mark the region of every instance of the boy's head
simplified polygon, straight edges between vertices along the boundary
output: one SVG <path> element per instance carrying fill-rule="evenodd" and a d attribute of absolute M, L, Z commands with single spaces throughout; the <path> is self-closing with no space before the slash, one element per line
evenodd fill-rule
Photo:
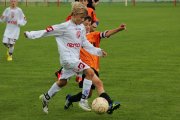
<path fill-rule="evenodd" d="M 84 22 L 83 23 L 86 29 L 86 33 L 89 33 L 90 31 L 91 24 L 91 20 L 92 20 L 90 16 L 87 16 L 84 18 Z"/>
<path fill-rule="evenodd" d="M 11 8 L 15 8 L 17 6 L 18 2 L 18 0 L 10 0 L 10 6 Z"/>
<path fill-rule="evenodd" d="M 78 1 L 86 6 L 87 6 L 88 2 L 88 0 L 78 0 Z"/>
<path fill-rule="evenodd" d="M 85 6 L 79 2 L 76 2 L 72 3 L 72 21 L 76 24 L 81 24 L 84 20 L 84 19 L 87 15 L 87 10 L 86 6 Z"/>

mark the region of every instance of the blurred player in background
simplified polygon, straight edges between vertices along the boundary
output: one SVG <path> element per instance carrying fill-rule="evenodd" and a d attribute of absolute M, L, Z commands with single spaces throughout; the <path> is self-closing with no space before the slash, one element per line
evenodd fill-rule
<path fill-rule="evenodd" d="M 18 40 L 20 32 L 20 26 L 24 26 L 27 22 L 24 14 L 21 8 L 17 7 L 18 1 L 19 0 L 10 0 L 10 7 L 6 8 L 3 13 L 1 17 L 0 18 L 0 22 L 5 22 L 7 24 L 6 27 L 3 38 L 3 44 L 8 48 L 7 55 L 7 61 L 12 61 L 12 56 L 14 51 L 14 47 L 16 40 Z"/>
<path fill-rule="evenodd" d="M 88 0 L 88 2 L 87 7 L 92 8 L 94 11 L 95 9 L 95 7 L 99 4 L 99 0 Z"/>
<path fill-rule="evenodd" d="M 76 3 L 72 3 L 72 15 L 71 20 L 68 21 L 57 25 L 49 26 L 46 30 L 32 31 L 29 32 L 27 31 L 24 33 L 27 38 L 34 39 L 50 36 L 55 36 L 58 47 L 58 49 L 60 56 L 60 61 L 63 68 L 61 74 L 60 80 L 56 81 L 51 87 L 48 91 L 47 93 L 41 95 L 40 98 L 42 102 L 43 107 L 43 111 L 48 114 L 48 104 L 51 98 L 66 85 L 68 80 L 74 75 L 76 74 L 84 73 L 86 76 L 83 83 L 82 94 L 81 101 L 80 99 L 79 106 L 85 110 L 90 111 L 87 101 L 87 98 L 89 94 L 92 83 L 96 86 L 99 97 L 100 96 L 104 98 L 108 101 L 109 101 L 109 95 L 105 92 L 104 87 L 102 82 L 96 75 L 92 69 L 86 64 L 79 59 L 80 57 L 80 48 L 82 47 L 92 54 L 99 56 L 106 56 L 107 54 L 106 52 L 99 48 L 94 47 L 93 45 L 89 43 L 86 37 L 86 30 L 83 24 L 81 24 L 84 20 L 84 19 L 87 15 L 87 7 L 82 4 L 78 2 L 74 2 Z"/>

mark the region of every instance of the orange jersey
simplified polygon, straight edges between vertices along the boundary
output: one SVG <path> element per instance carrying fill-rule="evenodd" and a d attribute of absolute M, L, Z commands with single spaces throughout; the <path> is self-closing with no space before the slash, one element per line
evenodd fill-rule
<path fill-rule="evenodd" d="M 88 16 L 90 16 L 91 17 L 93 22 L 95 22 L 99 21 L 96 16 L 96 15 L 95 11 L 91 8 L 88 7 L 87 9 L 88 11 Z"/>
<path fill-rule="evenodd" d="M 93 68 L 97 71 L 99 71 L 99 57 L 91 54 L 86 51 L 85 49 L 81 48 L 80 53 L 80 59 L 88 65 Z M 105 38 L 104 35 L 106 31 L 105 32 L 101 32 L 95 31 L 97 32 L 92 32 L 86 35 L 88 41 L 92 44 L 93 44 L 94 47 L 98 47 L 99 49 L 100 45 L 100 42 L 101 38 Z"/>

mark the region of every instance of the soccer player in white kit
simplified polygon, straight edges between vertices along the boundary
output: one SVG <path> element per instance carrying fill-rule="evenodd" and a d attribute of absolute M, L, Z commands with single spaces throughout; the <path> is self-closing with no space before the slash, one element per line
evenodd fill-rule
<path fill-rule="evenodd" d="M 3 44 L 8 48 L 7 55 L 7 61 L 12 61 L 12 56 L 14 49 L 14 45 L 16 41 L 17 40 L 18 40 L 20 32 L 20 26 L 24 26 L 27 22 L 24 14 L 21 8 L 17 7 L 18 1 L 16 0 L 10 0 L 10 7 L 6 8 L 3 13 L 1 17 L 0 15 L 0 22 L 5 22 L 7 23 L 5 31 L 3 37 Z"/>
<path fill-rule="evenodd" d="M 79 106 L 83 109 L 87 111 L 91 111 L 91 109 L 88 104 L 87 99 L 88 96 L 91 88 L 92 83 L 94 84 L 97 89 L 99 96 L 103 97 L 106 99 L 111 98 L 105 92 L 102 81 L 97 77 L 92 69 L 86 64 L 79 59 L 80 57 L 80 48 L 82 47 L 92 54 L 99 56 L 106 56 L 107 54 L 106 52 L 99 48 L 95 48 L 86 38 L 86 31 L 84 26 L 82 23 L 87 15 L 87 11 L 86 6 L 78 2 L 74 2 L 73 4 L 72 2 L 72 17 L 69 21 L 59 24 L 47 27 L 46 30 L 32 31 L 29 32 L 27 31 L 24 33 L 27 38 L 33 39 L 50 36 L 55 36 L 58 47 L 58 49 L 60 56 L 60 63 L 63 67 L 62 72 L 60 79 L 54 83 L 48 91 L 47 93 L 40 95 L 40 99 L 42 100 L 43 107 L 43 111 L 48 114 L 48 104 L 51 98 L 66 85 L 68 80 L 74 75 L 77 75 L 83 72 L 86 76 L 84 80 L 82 92 L 82 97 L 79 103 Z"/>

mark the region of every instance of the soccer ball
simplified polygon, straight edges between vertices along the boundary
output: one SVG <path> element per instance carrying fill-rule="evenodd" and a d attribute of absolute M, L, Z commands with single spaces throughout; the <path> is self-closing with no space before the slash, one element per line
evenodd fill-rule
<path fill-rule="evenodd" d="M 92 103 L 92 109 L 95 113 L 102 114 L 107 112 L 109 105 L 106 99 L 102 97 L 98 97 L 94 99 Z"/>

